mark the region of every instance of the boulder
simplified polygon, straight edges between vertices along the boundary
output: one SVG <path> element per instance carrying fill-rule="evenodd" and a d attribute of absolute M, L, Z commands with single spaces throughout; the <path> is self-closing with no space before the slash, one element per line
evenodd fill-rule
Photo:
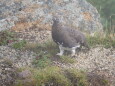
<path fill-rule="evenodd" d="M 55 15 L 59 17 L 62 22 L 62 24 L 65 24 L 78 29 L 90 32 L 93 32 L 102 30 L 102 25 L 100 21 L 100 16 L 96 8 L 92 6 L 92 5 L 85 0 L 1 0 L 0 5 L 0 25 L 0 31 L 3 30 L 12 28 L 12 29 L 16 30 L 20 30 L 29 28 L 35 26 L 39 28 L 46 29 L 47 29 L 51 30 L 52 20 L 52 16 Z"/>

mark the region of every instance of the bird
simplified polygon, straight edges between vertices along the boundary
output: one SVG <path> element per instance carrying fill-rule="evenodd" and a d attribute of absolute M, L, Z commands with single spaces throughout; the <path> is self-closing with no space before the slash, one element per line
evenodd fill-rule
<path fill-rule="evenodd" d="M 89 49 L 89 47 L 87 43 L 85 35 L 80 31 L 76 29 L 74 29 L 70 27 L 65 25 L 65 26 L 61 24 L 59 18 L 57 17 L 53 17 L 52 20 L 53 20 L 52 29 L 52 38 L 53 40 L 59 47 L 60 52 L 55 55 L 63 56 L 61 55 L 63 55 L 65 50 L 71 51 L 71 56 L 75 56 L 76 50 L 76 49 L 81 47 L 82 46 L 83 46 Z"/>

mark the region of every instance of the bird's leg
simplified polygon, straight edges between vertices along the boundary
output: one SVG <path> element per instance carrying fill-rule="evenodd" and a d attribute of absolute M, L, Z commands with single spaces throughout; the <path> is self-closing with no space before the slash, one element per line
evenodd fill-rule
<path fill-rule="evenodd" d="M 62 46 L 63 45 L 59 45 L 60 53 L 55 54 L 61 56 L 62 56 L 64 52 L 64 50 Z"/>
<path fill-rule="evenodd" d="M 72 57 L 75 56 L 75 48 L 72 48 L 71 52 L 72 54 L 71 55 Z"/>
<path fill-rule="evenodd" d="M 71 54 L 72 52 L 71 56 L 73 57 L 74 55 L 75 57 L 76 49 L 80 47 L 79 43 L 77 46 L 73 47 L 72 46 Z"/>

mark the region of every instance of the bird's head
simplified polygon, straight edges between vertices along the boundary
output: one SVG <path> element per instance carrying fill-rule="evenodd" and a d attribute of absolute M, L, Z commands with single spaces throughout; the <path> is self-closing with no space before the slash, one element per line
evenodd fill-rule
<path fill-rule="evenodd" d="M 55 16 L 53 16 L 52 21 L 53 19 L 53 23 L 59 23 L 59 18 Z"/>

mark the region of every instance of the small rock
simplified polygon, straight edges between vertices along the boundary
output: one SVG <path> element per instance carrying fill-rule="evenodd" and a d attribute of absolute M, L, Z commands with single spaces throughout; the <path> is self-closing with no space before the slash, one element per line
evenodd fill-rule
<path fill-rule="evenodd" d="M 31 76 L 32 75 L 30 71 L 29 70 L 25 70 L 21 72 L 17 75 L 21 78 L 27 78 Z"/>

